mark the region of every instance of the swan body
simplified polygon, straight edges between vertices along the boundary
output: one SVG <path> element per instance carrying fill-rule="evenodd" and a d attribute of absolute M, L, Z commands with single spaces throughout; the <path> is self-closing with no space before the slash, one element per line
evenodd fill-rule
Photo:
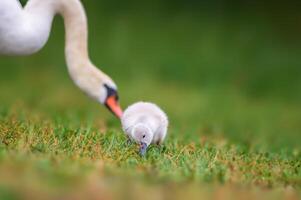
<path fill-rule="evenodd" d="M 87 20 L 84 8 L 79 0 L 29 0 L 24 9 L 18 0 L 0 0 L 0 54 L 9 55 L 30 55 L 40 50 L 46 43 L 49 37 L 54 16 L 58 14 L 63 17 L 65 26 L 65 53 L 66 61 L 69 73 L 72 79 L 78 87 L 90 96 L 106 106 L 110 110 L 118 117 L 122 116 L 122 111 L 118 103 L 117 86 L 110 77 L 93 65 L 89 58 L 87 40 L 88 42 Z"/>
<path fill-rule="evenodd" d="M 1 0 L 0 5 L 0 50 L 2 54 L 11 55 L 29 55 L 34 53 L 41 49 L 46 43 L 48 39 L 51 28 L 52 21 L 55 13 L 53 6 L 46 6 L 52 9 L 43 9 L 37 7 L 39 6 L 32 6 L 33 1 L 30 1 L 24 9 L 18 0 Z M 49 0 L 45 0 L 49 2 Z"/>
<path fill-rule="evenodd" d="M 147 148 L 151 143 L 156 144 L 161 144 L 164 140 L 166 136 L 168 127 L 168 119 L 166 114 L 156 105 L 152 103 L 144 102 L 138 102 L 128 107 L 124 112 L 121 118 L 122 127 L 126 135 L 130 138 L 134 140 L 141 145 L 140 153 L 144 154 Z"/>

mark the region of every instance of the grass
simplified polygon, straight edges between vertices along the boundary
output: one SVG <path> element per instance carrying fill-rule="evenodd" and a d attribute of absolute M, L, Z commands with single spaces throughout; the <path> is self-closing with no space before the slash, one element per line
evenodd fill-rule
<path fill-rule="evenodd" d="M 32 57 L 22 58 L 0 57 L 0 199 L 65 198 L 69 199 L 96 198 L 111 199 L 118 198 L 169 199 L 198 198 L 229 199 L 299 199 L 301 186 L 301 161 L 300 132 L 301 128 L 300 83 L 300 49 L 287 45 L 275 35 L 271 36 L 272 28 L 265 26 L 265 22 L 251 21 L 249 25 L 257 28 L 255 32 L 250 32 L 251 28 L 238 21 L 211 19 L 200 20 L 197 14 L 181 13 L 177 15 L 168 14 L 162 17 L 159 12 L 153 15 L 147 12 L 140 18 L 135 17 L 140 12 L 114 12 L 110 15 L 97 13 L 92 2 L 87 1 L 90 23 L 97 24 L 91 27 L 91 56 L 96 64 L 101 63 L 102 68 L 115 79 L 118 84 L 123 108 L 139 99 L 155 102 L 167 112 L 170 119 L 170 126 L 168 138 L 162 147 L 151 147 L 145 157 L 138 156 L 136 145 L 127 145 L 125 137 L 121 130 L 119 121 L 106 111 L 104 107 L 88 98 L 75 87 L 68 76 L 63 57 L 63 38 L 61 21 L 55 23 L 53 33 L 45 49 Z M 105 21 L 97 21 L 102 17 L 107 17 Z"/>
<path fill-rule="evenodd" d="M 126 138 L 120 129 L 119 122 L 97 104 L 92 102 L 77 90 L 70 82 L 48 90 L 42 90 L 40 85 L 49 85 L 54 75 L 33 84 L 32 90 L 39 90 L 30 95 L 21 88 L 22 84 L 16 86 L 19 100 L 12 101 L 12 90 L 2 93 L 3 104 L 0 108 L 0 136 L 1 140 L 0 151 L 0 182 L 6 192 L 2 192 L 3 196 L 11 190 L 11 194 L 29 198 L 42 196 L 71 198 L 75 195 L 97 196 L 100 189 L 109 198 L 121 197 L 118 195 L 126 194 L 130 197 L 137 197 L 136 190 L 155 193 L 160 196 L 178 197 L 177 193 L 169 193 L 169 187 L 177 189 L 187 187 L 191 194 L 210 196 L 221 190 L 221 195 L 229 194 L 231 199 L 231 192 L 253 195 L 257 198 L 263 195 L 282 197 L 293 196 L 301 189 L 301 170 L 300 149 L 297 145 L 298 134 L 289 134 L 297 124 L 299 112 L 295 113 L 294 106 L 283 110 L 278 104 L 274 105 L 269 102 L 257 102 L 256 105 L 241 96 L 231 95 L 225 98 L 221 107 L 215 107 L 221 98 L 219 93 L 204 90 L 202 94 L 194 90 L 189 91 L 167 85 L 161 87 L 155 98 L 151 96 L 153 88 L 160 87 L 154 83 L 145 81 L 143 87 L 147 97 L 163 106 L 171 118 L 171 125 L 166 143 L 161 147 L 151 147 L 145 158 L 139 156 L 135 145 L 127 145 Z M 166 99 L 179 99 L 184 94 L 191 100 L 189 104 L 181 105 L 174 101 L 169 101 Z M 290 124 L 279 124 L 283 119 L 282 115 L 269 118 L 279 112 L 289 113 Z M 140 96 L 139 92 L 129 92 L 126 101 L 131 102 L 136 96 Z M 273 137 L 286 129 L 288 134 L 279 136 L 282 140 Z M 231 105 L 232 113 L 226 108 Z M 200 186 L 208 189 L 198 190 Z M 127 192 L 126 188 L 134 192 Z M 203 102 L 203 107 L 198 103 Z M 266 135 L 260 135 L 265 131 Z"/>

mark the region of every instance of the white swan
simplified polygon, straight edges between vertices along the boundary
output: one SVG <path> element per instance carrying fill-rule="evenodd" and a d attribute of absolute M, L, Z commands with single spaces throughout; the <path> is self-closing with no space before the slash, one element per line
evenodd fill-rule
<path fill-rule="evenodd" d="M 140 144 L 140 154 L 144 155 L 148 146 L 152 143 L 161 144 L 164 140 L 167 134 L 168 123 L 168 119 L 166 114 L 156 105 L 152 103 L 144 102 L 137 102 L 128 107 L 124 112 L 121 118 L 122 127 L 126 135 L 131 139 L 135 141 Z"/>
<path fill-rule="evenodd" d="M 101 103 L 107 106 L 117 117 L 121 118 L 122 111 L 118 103 L 117 87 L 111 78 L 94 66 L 91 62 L 88 55 L 87 38 L 87 21 L 85 12 L 80 0 L 29 0 L 24 9 L 18 0 L 0 0 L 0 54 L 11 55 L 29 55 L 35 53 L 44 46 L 48 39 L 53 19 L 56 14 L 62 15 L 65 25 L 66 38 L 65 51 L 66 61 L 69 73 L 72 79 L 79 88 L 92 97 Z"/>

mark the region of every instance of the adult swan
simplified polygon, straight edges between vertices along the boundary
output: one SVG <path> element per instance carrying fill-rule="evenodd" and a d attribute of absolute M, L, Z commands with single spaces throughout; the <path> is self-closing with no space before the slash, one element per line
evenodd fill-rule
<path fill-rule="evenodd" d="M 66 36 L 65 51 L 65 55 L 69 73 L 72 79 L 79 88 L 99 102 L 103 104 L 118 117 L 121 118 L 122 111 L 119 105 L 116 85 L 111 78 L 94 66 L 90 60 L 88 55 L 87 38 L 87 20 L 84 8 L 79 0 L 29 0 L 24 9 L 18 0 L 0 0 L 0 54 L 11 55 L 29 55 L 35 53 L 43 47 L 47 41 L 49 36 L 53 19 L 56 14 L 61 14 L 64 20 Z"/>

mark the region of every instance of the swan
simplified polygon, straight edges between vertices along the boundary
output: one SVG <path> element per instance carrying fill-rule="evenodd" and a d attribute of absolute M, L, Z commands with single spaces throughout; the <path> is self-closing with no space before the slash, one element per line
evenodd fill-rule
<path fill-rule="evenodd" d="M 155 104 L 147 102 L 138 102 L 129 106 L 124 112 L 121 118 L 121 121 L 123 130 L 128 137 L 133 140 L 140 144 L 140 149 L 139 151 L 141 155 L 145 154 L 148 146 L 152 143 L 155 144 L 161 144 L 164 140 L 167 134 L 168 124 L 168 119 L 166 114 Z"/>
<path fill-rule="evenodd" d="M 105 106 L 114 114 L 119 118 L 122 116 L 122 111 L 118 101 L 117 87 L 111 78 L 96 67 L 89 59 L 87 42 L 88 38 L 87 21 L 85 11 L 80 0 L 29 0 L 24 9 L 18 0 L 0 0 L 0 54 L 7 55 L 30 55 L 35 53 L 41 49 L 46 43 L 49 37 L 54 16 L 58 14 L 63 17 L 65 26 L 65 57 L 68 70 L 71 78 L 78 87 L 87 94 Z"/>

